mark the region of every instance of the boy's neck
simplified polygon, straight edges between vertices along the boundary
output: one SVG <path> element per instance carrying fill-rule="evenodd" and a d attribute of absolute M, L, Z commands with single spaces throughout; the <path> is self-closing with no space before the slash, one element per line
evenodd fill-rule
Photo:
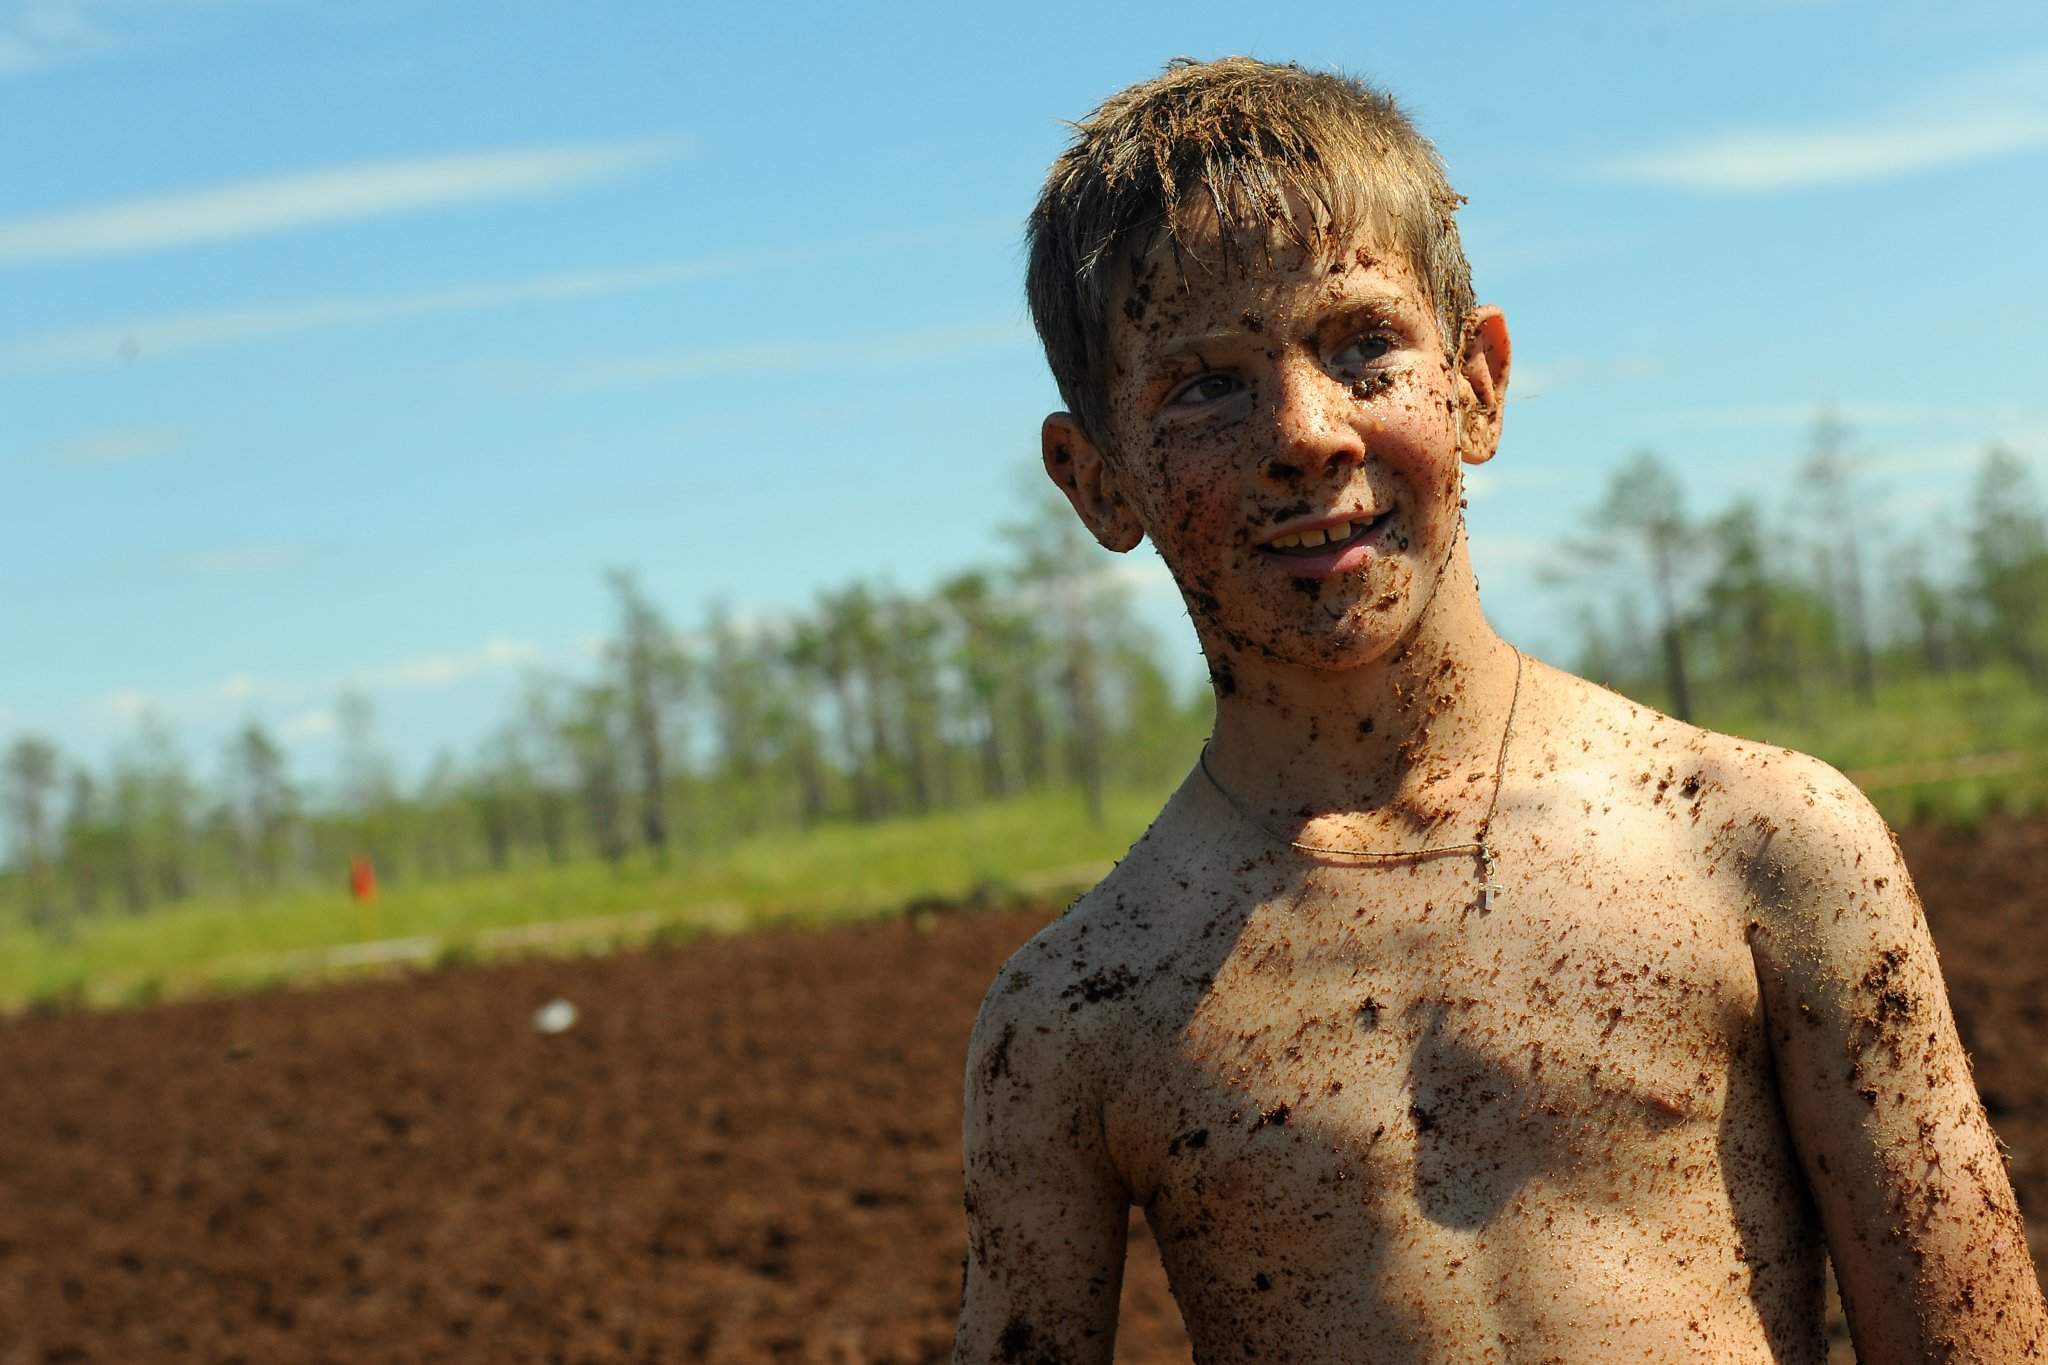
<path fill-rule="evenodd" d="M 1518 653 L 1485 622 L 1474 595 L 1465 611 L 1441 602 L 1403 643 L 1373 662 L 1340 673 L 1235 656 L 1229 662 L 1236 686 L 1218 699 L 1216 724 L 1207 754 L 1211 771 L 1241 807 L 1279 829 L 1293 830 L 1306 817 L 1387 810 L 1419 828 L 1459 817 L 1475 801 L 1482 810 L 1488 800 L 1516 674 Z"/>

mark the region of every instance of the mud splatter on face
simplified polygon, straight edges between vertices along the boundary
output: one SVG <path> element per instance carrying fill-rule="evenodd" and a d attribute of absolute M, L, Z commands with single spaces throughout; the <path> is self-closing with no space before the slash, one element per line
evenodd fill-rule
<path fill-rule="evenodd" d="M 1443 365 L 1433 309 L 1402 256 L 1362 242 L 1314 253 L 1278 239 L 1257 253 L 1237 252 L 1233 269 L 1194 269 L 1149 256 L 1144 269 L 1176 280 L 1172 289 L 1130 289 L 1109 342 L 1124 371 L 1108 397 L 1116 447 L 1141 453 L 1126 481 L 1133 509 L 1190 600 L 1206 649 L 1238 648 L 1259 659 L 1327 667 L 1344 651 L 1377 649 L 1413 623 L 1443 570 L 1454 524 L 1458 430 L 1434 404 L 1455 394 L 1457 380 Z M 1314 591 L 1292 583 L 1285 563 L 1264 546 L 1269 527 L 1347 512 L 1385 517 L 1376 554 L 1355 577 Z M 1185 349 L 1182 337 L 1201 337 L 1198 349 Z"/>

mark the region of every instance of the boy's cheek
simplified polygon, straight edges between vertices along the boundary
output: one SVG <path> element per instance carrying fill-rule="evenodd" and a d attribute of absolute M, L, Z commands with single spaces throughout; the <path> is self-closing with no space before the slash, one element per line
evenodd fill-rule
<path fill-rule="evenodd" d="M 1205 562 L 1215 557 L 1214 546 L 1231 544 L 1234 531 L 1194 504 L 1194 499 L 1169 496 L 1146 517 L 1147 533 L 1155 548 L 1171 566 L 1188 565 Z M 1235 528 L 1236 542 L 1242 544 L 1244 537 L 1243 529 Z"/>

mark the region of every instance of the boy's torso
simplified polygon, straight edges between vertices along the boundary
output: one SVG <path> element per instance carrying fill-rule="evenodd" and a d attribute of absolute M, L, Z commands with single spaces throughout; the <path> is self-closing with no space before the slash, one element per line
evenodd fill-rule
<path fill-rule="evenodd" d="M 1387 1360 L 1820 1360 L 1820 1239 L 1780 1111 L 1751 959 L 1738 854 L 1752 817 L 1725 782 L 1735 747 L 1554 674 L 1528 728 L 1496 821 L 1498 898 L 1482 912 L 1476 859 L 1467 853 L 1377 866 L 1310 859 L 1181 796 L 1112 879 L 1022 955 L 1075 1031 L 1079 1062 L 1097 1073 L 1107 1148 L 1153 1228 L 1200 1359 Z"/>

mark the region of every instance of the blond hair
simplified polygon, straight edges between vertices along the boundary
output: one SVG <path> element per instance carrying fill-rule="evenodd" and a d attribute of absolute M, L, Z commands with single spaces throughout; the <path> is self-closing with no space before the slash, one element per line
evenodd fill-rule
<path fill-rule="evenodd" d="M 1231 56 L 1210 63 L 1175 58 L 1159 76 L 1117 92 L 1076 125 L 1073 141 L 1054 163 L 1027 225 L 1027 299 L 1062 399 L 1098 445 L 1111 450 L 1107 410 L 1111 295 L 1145 254 L 1165 243 L 1180 269 L 1228 267 L 1246 239 L 1263 244 L 1275 229 L 1309 249 L 1360 231 L 1405 254 L 1430 297 L 1449 358 L 1454 359 L 1475 297 L 1453 214 L 1463 199 L 1451 189 L 1436 151 L 1386 93 L 1346 75 Z M 1205 262 L 1200 253 L 1212 239 L 1221 259 Z"/>

